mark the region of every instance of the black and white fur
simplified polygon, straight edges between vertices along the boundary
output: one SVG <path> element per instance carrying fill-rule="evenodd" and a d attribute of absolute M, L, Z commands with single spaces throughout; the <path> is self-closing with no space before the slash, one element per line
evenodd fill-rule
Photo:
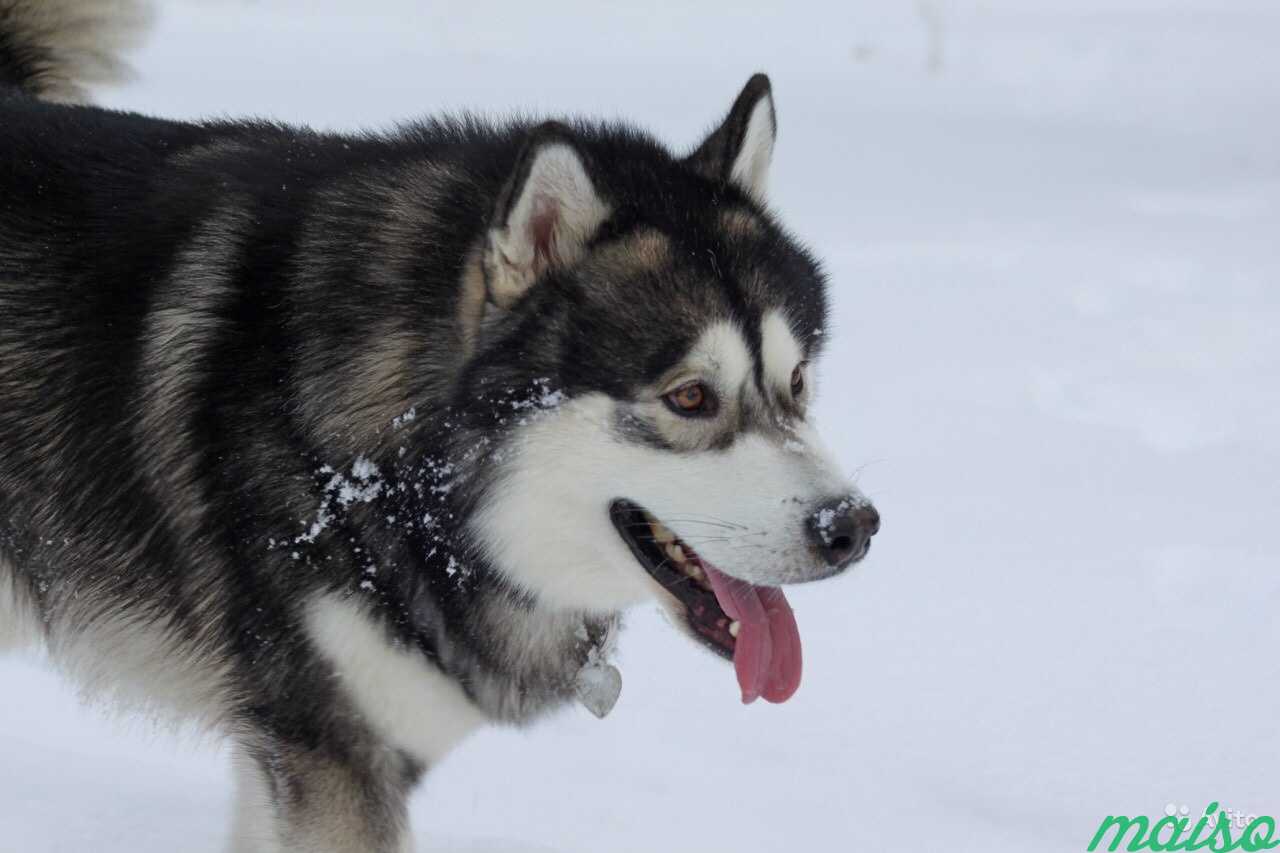
<path fill-rule="evenodd" d="M 826 322 L 825 281 L 816 263 L 768 213 L 765 183 L 777 128 L 768 79 L 752 77 L 722 124 L 684 158 L 630 126 L 585 121 L 491 122 L 468 116 L 420 121 L 390 133 L 340 136 L 261 121 L 182 123 L 76 105 L 85 84 L 114 77 L 145 10 L 126 0 L 0 0 L 0 645 L 38 644 L 92 696 L 196 719 L 235 740 L 240 781 L 233 851 L 402 851 L 410 848 L 405 796 L 429 767 L 478 725 L 523 722 L 583 696 L 583 673 L 603 672 L 625 608 L 664 594 L 631 553 L 608 517 L 611 500 L 640 502 L 723 570 L 754 583 L 803 582 L 841 569 L 812 540 L 814 512 L 868 511 L 804 421 Z M 715 390 L 721 405 L 714 417 L 685 419 L 662 402 L 671 385 L 693 375 Z M 809 380 L 798 396 L 789 382 L 799 368 Z"/>

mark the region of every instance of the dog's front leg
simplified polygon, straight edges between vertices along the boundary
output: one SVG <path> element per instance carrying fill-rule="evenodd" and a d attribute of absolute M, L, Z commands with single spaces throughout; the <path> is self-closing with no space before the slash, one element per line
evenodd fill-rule
<path fill-rule="evenodd" d="M 408 793 L 420 774 L 413 764 L 389 749 L 379 755 L 360 748 L 343 755 L 327 754 L 276 738 L 258 736 L 242 741 L 233 758 L 236 778 L 235 812 L 232 826 L 231 853 L 409 853 L 413 848 L 406 807 Z"/>

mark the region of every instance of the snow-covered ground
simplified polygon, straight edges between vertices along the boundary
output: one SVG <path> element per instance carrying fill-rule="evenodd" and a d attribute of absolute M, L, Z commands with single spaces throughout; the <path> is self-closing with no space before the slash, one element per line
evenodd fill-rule
<path fill-rule="evenodd" d="M 805 684 L 789 705 L 740 707 L 730 670 L 694 649 L 652 613 L 636 613 L 622 645 L 623 699 L 604 722 L 576 709 L 528 732 L 486 731 L 469 741 L 429 778 L 412 805 L 421 850 L 466 853 L 839 850 L 1082 851 L 1106 813 L 1159 814 L 1170 801 L 1199 811 L 1212 799 L 1253 814 L 1280 814 L 1280 541 L 1280 7 L 1272 0 L 969 0 L 910 2 L 611 4 L 549 0 L 511 8 L 376 0 L 172 0 L 138 61 L 138 83 L 102 95 L 109 104 L 181 117 L 252 113 L 332 127 L 374 126 L 447 107 L 585 112 L 632 117 L 677 144 L 693 144 L 757 67 L 772 73 L 781 125 L 773 185 L 777 208 L 828 262 L 838 310 L 818 419 L 886 519 L 870 560 L 852 576 L 793 592 L 806 646 Z M 226 755 L 211 744 L 95 713 L 34 663 L 0 660 L 0 852 L 219 851 L 231 792 Z"/>

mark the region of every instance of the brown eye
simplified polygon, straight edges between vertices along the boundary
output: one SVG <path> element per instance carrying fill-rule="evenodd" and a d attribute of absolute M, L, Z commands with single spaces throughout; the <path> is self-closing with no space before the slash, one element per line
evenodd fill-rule
<path fill-rule="evenodd" d="M 696 381 L 687 383 L 667 394 L 664 398 L 668 406 L 678 414 L 685 416 L 703 416 L 715 414 L 715 399 L 711 392 L 701 383 Z"/>
<path fill-rule="evenodd" d="M 795 367 L 791 376 L 791 391 L 794 398 L 799 398 L 805 387 L 805 379 L 804 372 L 808 362 L 801 362 Z"/>

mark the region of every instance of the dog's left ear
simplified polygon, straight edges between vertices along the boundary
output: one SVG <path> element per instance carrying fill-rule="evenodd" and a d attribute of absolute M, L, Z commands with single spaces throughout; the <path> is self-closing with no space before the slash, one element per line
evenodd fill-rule
<path fill-rule="evenodd" d="M 769 77 L 757 72 L 747 83 L 735 101 L 728 115 L 719 127 L 711 133 L 686 161 L 695 169 L 713 180 L 733 183 L 761 202 L 765 200 L 768 172 L 776 136 L 776 116 Z"/>
<path fill-rule="evenodd" d="M 574 263 L 582 254 L 587 243 L 610 214 L 609 207 L 599 195 L 589 175 L 586 158 L 569 128 L 554 121 L 533 128 L 517 161 L 514 172 L 500 196 L 487 234 L 483 258 L 488 299 L 500 308 L 509 309 L 547 272 Z"/>

